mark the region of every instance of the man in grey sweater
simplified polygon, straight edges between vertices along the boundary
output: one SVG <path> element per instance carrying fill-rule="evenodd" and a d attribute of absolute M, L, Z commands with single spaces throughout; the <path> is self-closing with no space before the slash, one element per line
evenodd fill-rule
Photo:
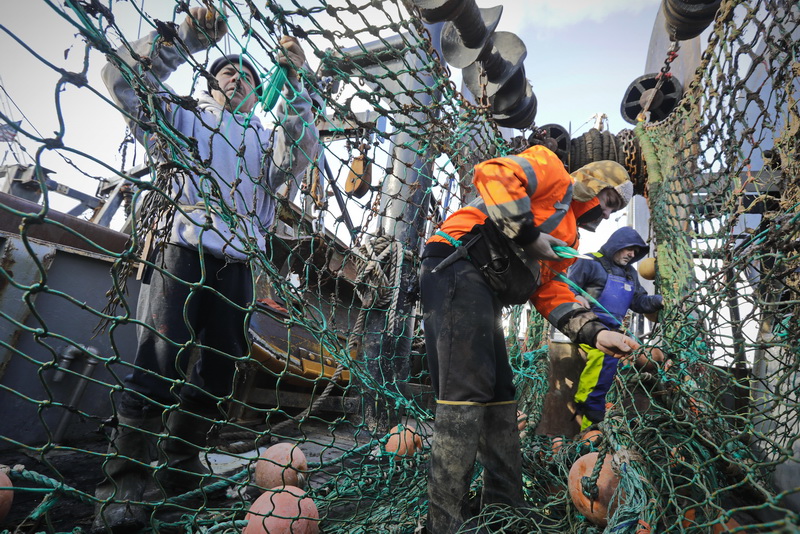
<path fill-rule="evenodd" d="M 138 504 L 154 472 L 148 464 L 157 457 L 164 464 L 156 471 L 159 486 L 173 495 L 199 488 L 210 475 L 197 455 L 206 447 L 206 436 L 216 420 L 224 419 L 223 405 L 232 392 L 236 360 L 248 355 L 248 309 L 252 309 L 254 292 L 250 261 L 265 250 L 267 234 L 274 221 L 276 208 L 274 191 L 289 180 L 299 180 L 320 149 L 310 98 L 294 70 L 305 63 L 304 51 L 296 39 L 284 36 L 277 53 L 278 62 L 289 74 L 276 114 L 276 129 L 266 129 L 252 112 L 262 96 L 258 72 L 245 56 L 224 55 L 209 66 L 208 91 L 201 91 L 196 101 L 176 97 L 163 82 L 194 53 L 210 48 L 228 32 L 224 16 L 212 7 L 194 7 L 171 39 L 154 32 L 121 48 L 103 69 L 103 78 L 137 140 L 145 147 L 151 160 L 170 173 L 161 192 L 149 192 L 169 199 L 154 221 L 148 221 L 154 240 L 149 249 L 138 305 L 138 346 L 132 374 L 124 377 L 124 390 L 115 401 L 118 423 L 103 470 L 106 478 L 97 489 L 99 504 L 93 531 L 134 532 L 147 524 L 148 508 Z M 195 350 L 200 353 L 195 365 L 189 370 L 189 355 Z"/>

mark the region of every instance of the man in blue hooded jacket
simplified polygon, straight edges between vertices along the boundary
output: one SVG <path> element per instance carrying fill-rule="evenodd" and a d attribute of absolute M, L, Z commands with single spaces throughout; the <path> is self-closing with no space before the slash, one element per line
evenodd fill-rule
<path fill-rule="evenodd" d="M 649 247 L 632 227 L 622 227 L 613 233 L 599 251 L 592 254 L 594 259 L 578 259 L 568 271 L 568 277 L 601 304 L 602 308 L 590 302 L 575 289 L 576 299 L 586 307 L 591 309 L 609 329 L 620 330 L 624 319 L 629 310 L 641 313 L 653 313 L 664 307 L 662 295 L 649 295 L 639 282 L 638 274 L 632 265 L 648 255 Z M 576 410 L 582 430 L 603 420 L 605 413 L 606 397 L 617 371 L 619 359 L 583 343 L 581 347 L 587 354 L 587 363 L 581 374 L 575 400 Z"/>

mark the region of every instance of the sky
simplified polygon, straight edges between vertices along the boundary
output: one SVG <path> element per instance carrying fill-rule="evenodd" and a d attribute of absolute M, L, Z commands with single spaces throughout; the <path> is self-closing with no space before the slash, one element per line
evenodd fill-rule
<path fill-rule="evenodd" d="M 620 103 L 630 82 L 643 74 L 653 25 L 660 4 L 658 0 L 516 0 L 505 2 L 498 30 L 516 33 L 527 46 L 526 73 L 538 101 L 537 124 L 557 123 L 573 131 L 574 137 L 583 133 L 594 123 L 593 114 L 607 114 L 609 129 L 614 133 L 631 126 L 619 116 Z M 51 137 L 60 129 L 60 119 L 66 126 L 65 144 L 91 156 L 87 158 L 75 152 L 46 150 L 41 154 L 41 164 L 54 171 L 52 179 L 84 192 L 94 195 L 98 177 L 112 177 L 114 169 L 124 167 L 120 147 L 125 135 L 125 126 L 119 113 L 107 101 L 108 95 L 98 73 L 105 60 L 102 54 L 94 50 L 89 53 L 88 87 L 67 86 L 56 96 L 56 86 L 59 77 L 42 59 L 61 69 L 78 72 L 84 68 L 85 46 L 75 26 L 59 14 L 44 0 L 15 2 L 5 8 L 0 30 L 0 82 L 0 110 L 14 120 L 21 120 L 23 128 L 44 138 Z M 136 7 L 143 7 L 151 16 L 172 21 L 174 4 L 166 0 L 137 0 L 136 4 L 129 1 L 100 2 L 111 5 L 118 22 L 127 36 L 134 37 L 150 30 L 136 14 Z M 190 91 L 190 76 L 181 79 L 177 74 L 171 85 L 181 94 Z M 39 144 L 20 138 L 33 158 Z M 499 5 L 496 1 L 476 0 L 480 7 Z M 5 163 L 13 163 L 13 157 L 7 153 Z M 130 148 L 124 163 L 131 163 Z M 594 247 L 591 235 L 587 236 L 590 247 Z M 191 0 L 190 5 L 201 5 L 198 0 Z M 307 6 L 319 4 L 307 0 Z"/>

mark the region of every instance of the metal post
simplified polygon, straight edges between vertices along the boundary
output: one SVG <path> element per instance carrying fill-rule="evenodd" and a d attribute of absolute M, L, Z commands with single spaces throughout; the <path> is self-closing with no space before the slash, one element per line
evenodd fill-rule
<path fill-rule="evenodd" d="M 94 357 L 99 353 L 94 347 L 85 347 L 83 351 L 76 348 L 70 347 L 75 350 L 69 351 L 73 358 L 77 354 L 82 355 L 84 359 L 84 366 L 76 378 L 76 383 L 69 400 L 66 405 L 67 409 L 60 419 L 57 429 L 53 437 L 53 443 L 62 443 L 73 414 L 71 410 L 78 410 L 79 404 L 88 383 L 88 379 L 93 375 L 98 360 Z M 60 376 L 57 380 L 54 376 L 54 381 L 60 380 Z M 65 353 L 62 357 L 67 357 Z"/>

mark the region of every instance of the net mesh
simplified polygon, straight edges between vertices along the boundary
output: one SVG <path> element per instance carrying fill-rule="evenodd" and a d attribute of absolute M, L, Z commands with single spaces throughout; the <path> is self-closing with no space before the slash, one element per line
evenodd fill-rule
<path fill-rule="evenodd" d="M 234 533 L 263 519 L 246 511 L 264 493 L 273 507 L 288 490 L 274 489 L 257 466 L 278 465 L 278 483 L 302 484 L 318 515 L 297 504 L 272 514 L 296 527 L 311 521 L 325 532 L 418 532 L 427 514 L 427 458 L 432 432 L 432 403 L 416 296 L 420 246 L 442 219 L 475 196 L 470 177 L 474 164 L 512 150 L 491 119 L 491 108 L 458 92 L 416 10 L 398 2 L 221 2 L 231 31 L 209 51 L 184 57 L 192 91 L 208 84 L 208 59 L 220 53 L 242 53 L 262 72 L 273 74 L 280 34 L 298 36 L 315 70 L 300 73 L 316 95 L 315 115 L 324 154 L 277 193 L 278 223 L 267 228 L 239 214 L 214 191 L 225 178 L 207 169 L 190 137 L 182 136 L 163 115 L 160 101 L 191 110 L 197 102 L 146 82 L 142 69 L 123 69 L 125 80 L 136 88 L 154 144 L 140 173 L 126 163 L 138 149 L 129 136 L 123 144 L 120 170 L 70 143 L 70 134 L 83 126 L 62 120 L 62 90 L 69 85 L 85 89 L 115 107 L 88 67 L 105 61 L 124 66 L 118 51 L 151 29 L 173 42 L 188 5 L 176 3 L 171 22 L 151 15 L 144 4 L 74 1 L 45 4 L 86 40 L 83 72 L 69 72 L 48 61 L 5 26 L 2 30 L 60 77 L 54 88 L 60 129 L 47 139 L 2 111 L 0 117 L 31 150 L 32 187 L 44 200 L 34 208 L 6 200 L 0 208 L 15 231 L 3 231 L 0 400 L 29 424 L 0 432 L 0 459 L 16 489 L 6 532 L 88 532 L 97 506 L 119 503 L 118 493 L 96 496 L 94 487 L 122 453 L 109 446 L 112 432 L 125 432 L 114 406 L 133 367 L 137 271 L 164 268 L 143 258 L 159 217 L 179 211 L 168 184 L 188 171 L 207 184 L 206 206 L 232 227 L 252 265 L 257 301 L 246 308 L 253 345 L 237 362 L 234 393 L 214 398 L 219 413 L 203 416 L 211 426 L 199 456 L 212 468 L 201 489 L 172 497 L 164 494 L 156 476 L 167 468 L 157 452 L 145 470 L 150 488 L 143 498 L 149 529 Z M 798 460 L 798 352 L 800 192 L 798 185 L 800 11 L 794 3 L 723 1 L 695 78 L 668 119 L 612 134 L 591 130 L 561 154 L 572 169 L 595 159 L 614 159 L 625 165 L 649 205 L 658 266 L 656 285 L 667 304 L 642 351 L 658 346 L 670 361 L 649 371 L 623 365 L 614 383 L 600 439 L 536 433 L 551 382 L 546 324 L 526 307 L 511 308 L 504 318 L 521 411 L 529 415 L 523 435 L 524 485 L 529 514 L 495 505 L 480 512 L 500 532 L 706 532 L 710 531 L 787 532 L 798 526 L 798 489 L 785 469 Z M 112 189 L 124 200 L 129 237 L 96 228 L 104 203 L 75 220 L 58 214 L 41 155 L 51 153 L 100 164 L 112 178 L 99 178 L 103 200 L 110 205 Z M 600 493 L 606 463 L 619 479 L 605 528 L 583 515 L 573 500 Z M 307 460 L 298 482 L 287 457 L 259 460 L 258 455 L 279 442 L 295 445 Z M 280 80 L 265 74 L 265 92 L 255 114 L 280 126 L 281 118 L 266 104 Z M 602 460 L 588 467 L 577 491 L 568 484 L 571 467 L 591 452 Z M 162 453 L 175 436 L 159 423 L 147 435 Z M 181 347 L 187 359 L 203 349 L 203 338 L 194 334 Z M 124 9 L 135 13 L 141 27 L 129 31 L 119 20 Z M 161 424 L 182 407 L 176 402 L 159 405 Z M 254 246 L 253 234 L 267 231 L 267 249 Z M 171 382 L 175 392 L 189 380 L 185 373 Z M 480 494 L 480 469 L 471 485 L 474 497 Z M 200 293 L 203 283 L 180 281 Z"/>

